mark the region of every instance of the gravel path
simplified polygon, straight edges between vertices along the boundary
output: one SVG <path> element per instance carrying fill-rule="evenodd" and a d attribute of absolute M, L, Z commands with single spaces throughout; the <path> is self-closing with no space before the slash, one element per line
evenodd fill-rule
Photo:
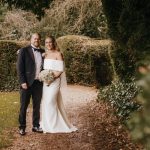
<path fill-rule="evenodd" d="M 30 108 L 26 119 L 28 120 L 27 127 L 27 132 L 26 136 L 21 137 L 17 132 L 17 127 L 14 131 L 15 139 L 13 145 L 3 150 L 142 150 L 141 146 L 136 144 L 132 142 L 130 137 L 128 133 L 119 123 L 117 119 L 113 114 L 111 109 L 107 104 L 102 102 L 96 103 L 97 94 L 97 90 L 92 87 L 87 87 L 75 85 L 69 85 L 68 91 L 65 94 L 64 98 L 64 102 L 68 116 L 71 121 L 78 129 L 78 131 L 71 133 L 47 134 L 31 133 L 32 123 L 31 125 L 32 119 L 32 112 Z"/>
<path fill-rule="evenodd" d="M 21 136 L 17 134 L 17 129 L 15 129 L 16 133 L 15 134 L 15 141 L 14 141 L 12 146 L 7 148 L 9 150 L 58 150 L 75 150 L 81 148 L 84 144 L 81 142 L 80 144 L 80 132 L 84 129 L 81 114 L 80 112 L 84 110 L 87 106 L 90 101 L 95 100 L 96 96 L 97 96 L 96 91 L 96 89 L 89 87 L 80 86 L 76 85 L 69 85 L 68 88 L 67 92 L 65 93 L 64 100 L 63 100 L 65 105 L 68 116 L 71 121 L 78 129 L 78 131 L 74 133 L 54 134 L 45 134 L 33 133 L 31 132 L 32 124 L 32 109 L 27 110 L 29 111 L 27 117 L 27 132 L 26 136 L 21 137 Z"/>

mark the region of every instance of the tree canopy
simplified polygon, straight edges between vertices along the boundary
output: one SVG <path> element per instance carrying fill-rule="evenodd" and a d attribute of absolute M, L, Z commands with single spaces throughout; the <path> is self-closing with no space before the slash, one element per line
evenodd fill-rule
<path fill-rule="evenodd" d="M 69 34 L 73 34 L 89 36 L 95 38 L 106 38 L 107 36 L 107 25 L 105 16 L 102 10 L 102 3 L 98 0 L 71 0 L 73 1 L 67 0 L 62 1 L 58 0 L 54 0 L 54 2 L 50 5 L 50 9 L 47 10 L 45 15 L 40 22 L 35 29 L 35 30 L 39 31 L 43 34 L 52 34 L 56 36 L 57 37 Z M 89 8 L 90 5 L 90 10 Z"/>
<path fill-rule="evenodd" d="M 102 0 L 102 2 L 104 10 L 108 23 L 109 32 L 112 39 L 113 39 L 123 46 L 129 49 L 138 51 L 139 52 L 145 51 L 146 53 L 149 51 L 150 45 L 149 46 L 150 40 L 150 1 L 148 0 L 142 0 L 144 1 L 138 0 Z"/>
<path fill-rule="evenodd" d="M 30 11 L 36 15 L 38 19 L 41 19 L 42 15 L 43 17 L 45 13 L 45 9 L 48 9 L 50 4 L 53 0 L 0 0 L 1 5 L 2 4 L 6 4 L 10 9 L 14 7 L 15 8 L 19 8 L 23 10 Z"/>

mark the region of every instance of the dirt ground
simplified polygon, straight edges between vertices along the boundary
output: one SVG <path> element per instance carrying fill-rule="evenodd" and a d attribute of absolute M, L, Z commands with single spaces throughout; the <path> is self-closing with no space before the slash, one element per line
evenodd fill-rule
<path fill-rule="evenodd" d="M 120 125 L 118 121 L 113 115 L 111 111 L 107 105 L 102 102 L 97 103 L 96 100 L 97 94 L 97 90 L 92 87 L 87 87 L 75 85 L 69 85 L 64 97 L 64 102 L 68 116 L 71 121 L 78 129 L 78 131 L 72 133 L 42 134 L 38 133 L 34 133 L 31 131 L 32 125 L 32 109 L 29 109 L 27 119 L 27 134 L 24 136 L 20 136 L 18 133 L 18 128 L 14 129 L 14 134 L 15 138 L 13 144 L 9 147 L 4 150 L 143 150 L 140 146 L 132 142 L 130 137 L 126 130 Z"/>

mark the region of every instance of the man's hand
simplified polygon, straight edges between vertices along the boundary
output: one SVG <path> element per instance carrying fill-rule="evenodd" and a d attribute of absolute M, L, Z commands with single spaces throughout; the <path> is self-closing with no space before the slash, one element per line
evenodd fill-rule
<path fill-rule="evenodd" d="M 21 87 L 24 89 L 27 89 L 28 87 L 27 88 L 27 83 L 23 83 L 22 85 L 21 83 Z"/>

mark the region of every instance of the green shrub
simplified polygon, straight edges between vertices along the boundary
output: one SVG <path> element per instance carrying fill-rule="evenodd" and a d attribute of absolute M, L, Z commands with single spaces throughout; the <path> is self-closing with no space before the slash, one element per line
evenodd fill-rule
<path fill-rule="evenodd" d="M 114 42 L 114 46 L 112 47 L 114 47 L 111 51 L 111 56 L 114 62 L 115 69 L 116 73 L 120 79 L 121 80 L 126 80 L 126 82 L 130 82 L 130 79 L 134 78 L 136 73 L 136 63 L 137 61 L 136 54 L 131 51 L 127 49 L 124 49 L 119 46 Z"/>
<path fill-rule="evenodd" d="M 136 101 L 135 98 L 137 95 L 139 91 L 139 89 L 136 85 L 135 82 L 127 83 L 123 81 L 113 81 L 112 84 L 103 88 L 100 88 L 98 98 L 98 100 L 103 100 L 107 102 L 114 108 L 115 112 L 115 113 L 119 118 L 123 122 L 129 118 L 131 113 L 141 107 L 140 106 Z"/>
<path fill-rule="evenodd" d="M 16 62 L 17 54 L 17 50 L 23 46 L 20 46 L 25 44 L 23 43 L 18 43 L 14 41 L 0 41 L 0 91 L 5 91 L 3 90 L 7 91 L 14 90 L 18 89 L 18 81 L 16 69 Z"/>
<path fill-rule="evenodd" d="M 118 45 L 119 45 L 124 49 L 130 50 L 131 52 L 135 53 L 136 50 L 137 56 L 136 61 L 138 64 L 145 61 L 145 64 L 150 61 L 150 28 L 150 1 L 146 0 L 147 1 L 135 0 L 112 0 L 114 1 L 106 0 L 102 0 L 104 11 L 107 19 L 109 31 L 111 38 L 116 41 Z M 147 150 L 150 150 L 150 117 L 149 118 L 150 110 L 150 84 L 145 77 L 144 79 L 143 77 L 142 82 L 144 82 L 143 87 L 144 91 L 140 97 L 140 101 L 143 101 L 143 109 L 135 114 L 132 118 L 132 120 L 130 123 L 130 128 L 132 131 L 132 136 L 136 139 L 140 141 L 145 145 Z M 133 67 L 135 64 L 135 60 L 132 65 Z M 147 89 L 144 88 L 146 87 Z"/>
<path fill-rule="evenodd" d="M 142 88 L 142 91 L 138 96 L 137 100 L 141 103 L 143 107 L 140 111 L 136 112 L 133 113 L 129 121 L 128 122 L 128 127 L 131 132 L 132 138 L 139 141 L 144 145 L 146 150 L 150 150 L 150 74 L 148 74 L 144 76 L 138 81 L 138 85 Z"/>
<path fill-rule="evenodd" d="M 110 84 L 113 79 L 114 73 L 112 65 L 110 58 L 109 51 L 111 47 L 111 42 L 108 40 L 95 40 L 88 37 L 83 36 L 79 36 L 72 35 L 68 36 L 61 37 L 57 39 L 59 47 L 63 52 L 65 57 L 67 78 L 69 83 L 75 83 L 79 84 L 92 86 L 96 85 L 97 86 L 101 86 Z M 27 42 L 25 43 L 18 43 L 14 41 L 0 41 L 0 50 L 1 48 L 0 55 L 1 58 L 0 63 L 0 79 L 1 81 L 0 86 L 0 90 L 3 91 L 17 90 L 18 88 L 18 80 L 16 70 L 16 66 L 17 50 L 27 44 Z"/>
<path fill-rule="evenodd" d="M 66 71 L 69 83 L 77 83 L 85 85 L 97 85 L 97 86 L 101 85 L 101 86 L 110 84 L 113 79 L 114 71 L 113 73 L 112 65 L 110 60 L 109 49 L 111 46 L 111 42 L 108 40 L 95 40 L 88 37 L 83 36 L 67 35 L 69 36 L 64 36 L 57 39 L 57 41 L 61 51 L 63 51 L 66 64 Z"/>
<path fill-rule="evenodd" d="M 19 9 L 16 10 L 14 9 L 11 11 L 7 11 L 6 15 L 5 16 L 4 20 L 1 24 L 0 29 L 1 36 L 0 37 L 1 40 L 24 40 L 22 39 L 26 40 L 31 38 L 30 37 L 32 33 L 31 29 L 36 25 L 37 21 L 36 17 L 31 12 L 27 12 Z"/>
<path fill-rule="evenodd" d="M 67 0 L 62 1 L 56 0 L 55 0 L 47 11 L 45 17 L 40 21 L 42 22 L 36 24 L 38 25 L 32 30 L 40 32 L 44 37 L 47 34 L 51 34 L 56 36 L 57 37 L 58 37 L 70 34 L 83 35 L 91 37 L 97 37 L 103 39 L 107 38 L 107 28 L 106 19 L 102 9 L 102 4 L 100 0 L 71 0 L 73 1 Z"/>
<path fill-rule="evenodd" d="M 131 50 L 131 51 L 135 50 L 139 52 L 140 54 L 139 56 L 143 56 L 141 54 L 143 51 L 145 51 L 149 52 L 150 34 L 150 7 L 150 1 L 148 0 L 143 1 L 139 0 L 112 0 L 114 1 L 108 0 L 102 0 L 102 1 L 104 12 L 106 16 L 110 35 L 113 40 L 117 41 L 118 44 Z"/>

